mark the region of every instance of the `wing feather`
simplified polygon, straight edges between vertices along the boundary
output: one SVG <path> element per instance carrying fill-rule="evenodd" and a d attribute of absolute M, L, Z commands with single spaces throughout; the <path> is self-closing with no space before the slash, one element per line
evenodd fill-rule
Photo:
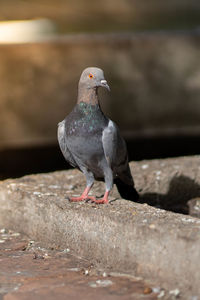
<path fill-rule="evenodd" d="M 103 130 L 102 139 L 103 146 L 105 157 L 109 166 L 112 168 L 114 165 L 116 159 L 117 145 L 117 128 L 113 122 L 111 121 L 109 121 L 108 126 Z"/>
<path fill-rule="evenodd" d="M 63 154 L 68 163 L 74 167 L 78 167 L 77 166 L 76 162 L 72 155 L 67 146 L 66 136 L 65 125 L 65 120 L 64 120 L 58 124 L 58 133 L 57 131 L 58 136 L 58 140 L 60 148 Z"/>
<path fill-rule="evenodd" d="M 119 129 L 118 128 L 116 124 L 110 120 L 107 127 L 103 130 L 102 140 L 104 152 L 108 165 L 111 167 L 116 176 L 118 176 L 122 181 L 127 183 L 128 184 L 133 184 L 133 181 L 128 162 L 128 155 L 125 141 L 124 140 L 120 135 Z"/>

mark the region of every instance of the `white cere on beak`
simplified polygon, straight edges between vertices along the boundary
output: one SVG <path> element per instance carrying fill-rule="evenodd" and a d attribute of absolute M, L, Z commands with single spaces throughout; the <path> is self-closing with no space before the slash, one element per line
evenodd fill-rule
<path fill-rule="evenodd" d="M 108 85 L 106 80 L 104 79 L 102 80 L 101 81 L 101 86 L 105 87 L 106 88 L 110 91 L 110 89 L 109 85 Z"/>
<path fill-rule="evenodd" d="M 107 83 L 107 81 L 105 80 L 101 80 L 101 84 L 106 85 Z"/>

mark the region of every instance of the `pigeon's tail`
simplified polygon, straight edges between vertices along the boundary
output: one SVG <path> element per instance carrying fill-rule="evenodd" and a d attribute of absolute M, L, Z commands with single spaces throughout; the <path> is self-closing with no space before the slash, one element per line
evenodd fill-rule
<path fill-rule="evenodd" d="M 121 197 L 127 200 L 131 200 L 137 202 L 138 202 L 139 198 L 139 195 L 134 187 L 135 186 L 129 185 L 123 182 L 120 178 L 116 178 L 114 181 L 114 182 L 116 185 L 119 193 Z"/>

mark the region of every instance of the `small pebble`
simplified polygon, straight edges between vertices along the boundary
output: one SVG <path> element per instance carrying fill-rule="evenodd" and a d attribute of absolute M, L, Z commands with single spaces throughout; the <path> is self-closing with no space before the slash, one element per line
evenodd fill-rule
<path fill-rule="evenodd" d="M 11 188 L 12 187 L 15 187 L 16 185 L 16 183 L 10 183 Z"/>
<path fill-rule="evenodd" d="M 161 171 L 156 171 L 156 175 L 159 176 L 161 173 Z"/>
<path fill-rule="evenodd" d="M 20 236 L 20 233 L 14 232 L 16 233 L 12 233 L 11 236 L 15 237 Z"/>
<path fill-rule="evenodd" d="M 165 291 L 163 290 L 162 289 L 160 293 L 157 297 L 157 298 L 161 298 L 165 296 Z"/>
<path fill-rule="evenodd" d="M 153 287 L 152 290 L 154 293 L 159 293 L 161 290 L 161 288 L 159 287 Z"/>
<path fill-rule="evenodd" d="M 32 193 L 34 194 L 32 195 L 36 195 L 40 196 L 41 194 L 41 193 L 36 191 Z"/>
<path fill-rule="evenodd" d="M 67 248 L 62 251 L 65 253 L 69 253 L 71 251 L 69 250 L 71 249 Z"/>
<path fill-rule="evenodd" d="M 105 287 L 110 286 L 114 283 L 110 280 L 97 280 L 94 282 L 90 282 L 88 283 L 90 287 L 96 288 L 97 287 Z"/>
<path fill-rule="evenodd" d="M 146 169 L 150 166 L 147 164 L 145 164 L 141 166 L 142 169 Z"/>
<path fill-rule="evenodd" d="M 99 286 L 104 287 L 106 287 L 111 285 L 114 283 L 110 280 L 97 280 L 96 282 Z"/>
<path fill-rule="evenodd" d="M 144 294 L 148 294 L 152 293 L 152 289 L 149 287 L 145 287 L 143 292 Z"/>
<path fill-rule="evenodd" d="M 71 271 L 76 272 L 80 271 L 80 268 L 71 268 L 67 269 L 67 270 Z"/>
<path fill-rule="evenodd" d="M 74 185 L 70 185 L 68 186 L 69 190 L 72 190 L 76 187 Z"/>
<path fill-rule="evenodd" d="M 149 227 L 151 229 L 155 229 L 156 228 L 155 224 L 150 224 Z"/>
<path fill-rule="evenodd" d="M 180 290 L 179 289 L 176 289 L 169 291 L 170 296 L 171 295 L 175 295 L 173 296 L 178 297 L 180 294 Z"/>

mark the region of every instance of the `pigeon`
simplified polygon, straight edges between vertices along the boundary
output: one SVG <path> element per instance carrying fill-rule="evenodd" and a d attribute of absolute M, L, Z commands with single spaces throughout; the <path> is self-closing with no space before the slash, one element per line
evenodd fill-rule
<path fill-rule="evenodd" d="M 65 159 L 70 165 L 79 169 L 86 176 L 86 187 L 81 196 L 68 198 L 70 201 L 75 202 L 89 200 L 98 204 L 105 204 L 109 203 L 108 197 L 114 183 L 115 183 L 122 198 L 133 201 L 137 201 L 139 196 L 134 186 L 134 182 L 129 168 L 126 144 L 124 140 L 121 136 L 118 127 L 114 122 L 104 115 L 100 106 L 98 94 L 98 88 L 103 87 L 110 91 L 109 85 L 105 79 L 103 71 L 99 68 L 95 67 L 89 67 L 84 70 L 81 75 L 78 86 L 78 92 L 77 103 L 69 115 L 63 121 L 58 124 L 58 140 L 60 148 Z M 91 188 L 95 180 L 105 181 L 105 192 L 103 198 L 99 199 L 88 195 Z"/>

